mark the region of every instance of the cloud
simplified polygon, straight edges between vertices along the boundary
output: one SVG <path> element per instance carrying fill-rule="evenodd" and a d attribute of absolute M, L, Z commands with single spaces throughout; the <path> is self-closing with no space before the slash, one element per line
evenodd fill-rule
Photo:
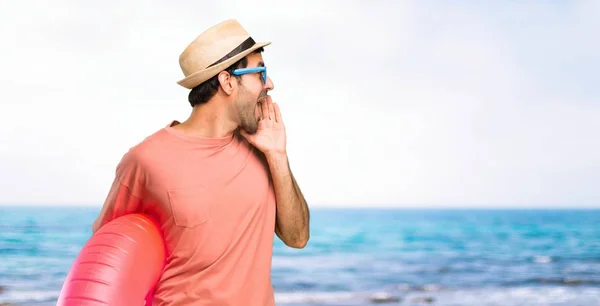
<path fill-rule="evenodd" d="M 282 107 L 288 128 L 291 164 L 304 192 L 314 205 L 451 206 L 597 206 L 600 195 L 592 183 L 600 180 L 599 99 L 600 42 L 592 37 L 599 29 L 600 6 L 591 2 L 563 3 L 526 2 L 482 4 L 373 1 L 369 5 L 356 1 L 260 2 L 216 2 L 208 5 L 195 1 L 177 2 L 107 1 L 95 5 L 63 0 L 50 6 L 40 1 L 23 1 L 16 5 L 0 4 L 1 36 L 11 43 L 0 51 L 0 80 L 7 86 L 0 94 L 0 121 L 5 132 L 0 135 L 0 183 L 9 187 L 0 197 L 2 203 L 85 203 L 97 205 L 103 201 L 119 159 L 128 148 L 173 119 L 183 119 L 188 115 L 187 92 L 174 83 L 182 77 L 177 61 L 179 53 L 203 29 L 225 18 L 238 18 L 257 40 L 273 41 L 263 56 L 277 87 L 272 94 Z"/>

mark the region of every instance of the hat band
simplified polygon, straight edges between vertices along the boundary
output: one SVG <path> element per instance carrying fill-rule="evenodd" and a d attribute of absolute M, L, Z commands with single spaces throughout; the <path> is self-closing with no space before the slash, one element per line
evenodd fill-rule
<path fill-rule="evenodd" d="M 208 68 L 218 64 L 228 59 L 233 57 L 242 52 L 250 48 L 255 45 L 255 42 L 252 37 L 248 37 L 248 38 L 235 48 L 226 55 L 212 64 L 207 67 Z"/>

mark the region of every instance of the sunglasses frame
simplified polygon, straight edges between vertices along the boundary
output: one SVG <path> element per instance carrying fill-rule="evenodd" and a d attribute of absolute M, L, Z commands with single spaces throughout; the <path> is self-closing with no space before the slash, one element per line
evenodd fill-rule
<path fill-rule="evenodd" d="M 267 82 L 267 68 L 264 66 L 259 66 L 261 67 L 257 67 L 245 68 L 235 69 L 233 72 L 234 75 L 240 75 L 252 73 L 262 72 L 262 78 L 265 85 Z"/>

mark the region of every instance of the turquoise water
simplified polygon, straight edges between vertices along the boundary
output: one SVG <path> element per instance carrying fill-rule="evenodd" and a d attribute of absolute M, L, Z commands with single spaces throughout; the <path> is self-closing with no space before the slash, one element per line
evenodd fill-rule
<path fill-rule="evenodd" d="M 308 246 L 301 250 L 287 248 L 279 240 L 275 241 L 272 276 L 278 305 L 372 305 L 377 297 L 392 300 L 392 305 L 600 305 L 600 210 L 386 210 L 364 209 L 312 209 L 312 237 Z M 0 207 L 0 302 L 9 302 L 19 305 L 54 305 L 64 278 L 79 250 L 89 237 L 91 224 L 100 208 L 76 208 L 56 207 L 36 208 Z"/>

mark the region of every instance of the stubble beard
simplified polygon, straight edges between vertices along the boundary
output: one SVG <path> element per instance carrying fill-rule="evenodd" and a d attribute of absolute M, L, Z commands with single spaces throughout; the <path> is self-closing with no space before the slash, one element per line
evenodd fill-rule
<path fill-rule="evenodd" d="M 252 134 L 256 133 L 261 114 L 260 109 L 261 104 L 264 100 L 267 95 L 266 91 L 262 92 L 257 99 L 252 98 L 245 90 L 244 92 L 240 93 L 239 101 L 236 105 L 236 109 L 239 115 L 240 119 L 240 127 L 248 133 Z"/>

